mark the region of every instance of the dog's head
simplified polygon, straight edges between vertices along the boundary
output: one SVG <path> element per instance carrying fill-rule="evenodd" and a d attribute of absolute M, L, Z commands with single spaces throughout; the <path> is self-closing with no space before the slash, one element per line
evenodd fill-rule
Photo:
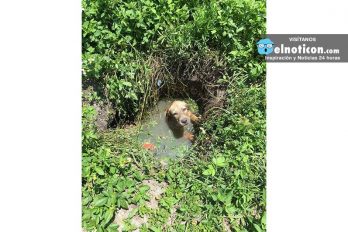
<path fill-rule="evenodd" d="M 189 110 L 188 106 L 185 102 L 181 101 L 174 101 L 166 111 L 166 115 L 167 119 L 172 121 L 173 122 L 178 126 L 183 127 L 189 124 L 190 122 L 190 118 L 188 114 L 189 112 Z"/>

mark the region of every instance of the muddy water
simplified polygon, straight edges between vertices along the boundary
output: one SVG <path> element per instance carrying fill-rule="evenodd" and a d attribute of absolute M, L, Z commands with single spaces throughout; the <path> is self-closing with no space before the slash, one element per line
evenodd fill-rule
<path fill-rule="evenodd" d="M 161 157 L 176 157 L 184 155 L 185 153 L 191 145 L 191 141 L 190 141 L 183 137 L 179 138 L 175 138 L 172 132 L 168 126 L 165 119 L 165 112 L 166 108 L 170 105 L 173 100 L 167 100 L 169 99 L 159 101 L 157 106 L 152 109 L 149 113 L 148 117 L 143 123 L 139 136 L 139 140 L 143 143 L 152 143 L 155 147 L 154 153 Z M 185 130 L 192 132 L 193 128 L 192 124 L 190 123 L 186 126 Z"/>

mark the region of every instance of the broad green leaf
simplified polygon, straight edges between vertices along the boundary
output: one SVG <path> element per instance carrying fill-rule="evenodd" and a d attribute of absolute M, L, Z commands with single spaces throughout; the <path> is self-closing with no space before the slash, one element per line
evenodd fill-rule
<path fill-rule="evenodd" d="M 88 167 L 83 167 L 82 172 L 82 176 L 84 177 L 88 177 L 90 174 L 90 166 L 86 166 Z"/>
<path fill-rule="evenodd" d="M 83 197 L 82 204 L 82 205 L 86 205 L 91 201 L 91 197 L 85 197 L 84 199 Z"/>
<path fill-rule="evenodd" d="M 118 207 L 120 207 L 124 209 L 128 209 L 128 205 L 127 201 L 123 198 L 119 198 L 117 201 L 118 205 Z"/>
<path fill-rule="evenodd" d="M 225 159 L 224 157 L 219 157 L 217 158 L 213 158 L 213 162 L 216 166 L 221 167 L 222 167 L 226 166 Z"/>
<path fill-rule="evenodd" d="M 112 223 L 107 227 L 107 229 L 109 232 L 113 232 L 117 231 L 117 230 L 119 226 L 117 224 L 113 223 Z"/>
<path fill-rule="evenodd" d="M 120 180 L 117 184 L 116 187 L 119 192 L 120 190 L 120 192 L 125 190 L 126 184 L 125 186 L 125 181 L 124 180 Z"/>
<path fill-rule="evenodd" d="M 148 185 L 143 185 L 145 186 L 142 186 L 139 188 L 139 192 L 143 194 L 147 192 L 150 188 Z"/>
<path fill-rule="evenodd" d="M 112 218 L 114 214 L 114 210 L 113 208 L 109 208 L 106 212 L 104 216 L 104 224 L 107 224 Z"/>
<path fill-rule="evenodd" d="M 228 214 L 232 214 L 238 210 L 233 206 L 231 204 L 230 206 L 226 206 L 225 209 Z"/>
<path fill-rule="evenodd" d="M 123 81 L 122 83 L 123 85 L 128 87 L 132 87 L 132 83 L 127 81 Z"/>
<path fill-rule="evenodd" d="M 162 232 L 162 230 L 156 227 L 152 226 L 151 228 L 150 226 L 150 230 L 154 232 Z"/>
<path fill-rule="evenodd" d="M 108 200 L 108 197 L 104 197 L 100 199 L 96 201 L 95 200 L 94 206 L 98 207 L 102 206 L 106 204 Z"/>
<path fill-rule="evenodd" d="M 253 225 L 257 232 L 263 232 L 263 231 L 260 227 L 259 225 L 255 224 L 253 224 Z"/>
<path fill-rule="evenodd" d="M 207 168 L 204 172 L 203 170 L 203 175 L 210 175 L 214 176 L 216 172 L 215 171 L 214 167 L 212 165 L 208 165 L 208 170 Z"/>
<path fill-rule="evenodd" d="M 245 29 L 243 28 L 245 27 L 241 27 L 236 30 L 237 33 Z"/>
<path fill-rule="evenodd" d="M 95 169 L 96 172 L 100 175 L 104 175 L 105 174 L 102 168 L 97 166 Z"/>
<path fill-rule="evenodd" d="M 266 212 L 264 212 L 262 217 L 261 222 L 263 225 L 266 225 Z"/>
<path fill-rule="evenodd" d="M 116 172 L 116 168 L 114 167 L 110 167 L 110 172 L 111 174 L 115 174 Z"/>
<path fill-rule="evenodd" d="M 208 165 L 210 172 L 211 175 L 214 176 L 215 176 L 216 171 L 215 170 L 213 166 L 212 165 Z"/>
<path fill-rule="evenodd" d="M 209 169 L 207 169 L 203 171 L 203 175 L 210 175 L 211 174 Z"/>

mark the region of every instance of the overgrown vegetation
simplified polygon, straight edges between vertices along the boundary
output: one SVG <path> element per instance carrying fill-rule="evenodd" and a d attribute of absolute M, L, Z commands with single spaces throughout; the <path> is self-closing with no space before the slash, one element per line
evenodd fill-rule
<path fill-rule="evenodd" d="M 82 196 L 83 210 L 82 220 L 83 228 L 88 231 L 117 231 L 118 224 L 113 223 L 115 213 L 121 208 L 126 208 L 131 204 L 139 206 L 132 216 L 148 216 L 148 222 L 141 226 L 140 231 L 265 231 L 265 187 L 266 183 L 265 136 L 265 65 L 256 53 L 256 42 L 265 31 L 265 0 L 235 0 L 207 1 L 157 0 L 120 1 L 114 0 L 83 0 L 83 46 L 83 88 L 94 87 L 88 96 L 84 95 L 83 118 Z M 152 153 L 144 150 L 135 137 L 139 120 L 147 109 L 163 96 L 178 97 L 181 89 L 198 102 L 204 119 L 197 133 L 197 139 L 190 154 L 177 160 L 172 160 L 166 165 L 161 164 Z M 156 210 L 150 209 L 145 203 L 149 199 L 148 186 L 143 184 L 144 179 L 152 179 L 168 184 Z M 95 125 L 97 114 L 95 105 L 103 106 L 107 104 L 114 110 L 108 131 L 98 131 Z M 132 231 L 135 227 L 128 220 L 122 230 Z"/>

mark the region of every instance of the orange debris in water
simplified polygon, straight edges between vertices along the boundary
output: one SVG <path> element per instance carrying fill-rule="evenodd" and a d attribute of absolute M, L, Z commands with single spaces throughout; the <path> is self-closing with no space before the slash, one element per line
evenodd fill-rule
<path fill-rule="evenodd" d="M 151 143 L 144 143 L 143 145 L 143 149 L 144 148 L 151 151 L 155 150 L 155 145 Z"/>

